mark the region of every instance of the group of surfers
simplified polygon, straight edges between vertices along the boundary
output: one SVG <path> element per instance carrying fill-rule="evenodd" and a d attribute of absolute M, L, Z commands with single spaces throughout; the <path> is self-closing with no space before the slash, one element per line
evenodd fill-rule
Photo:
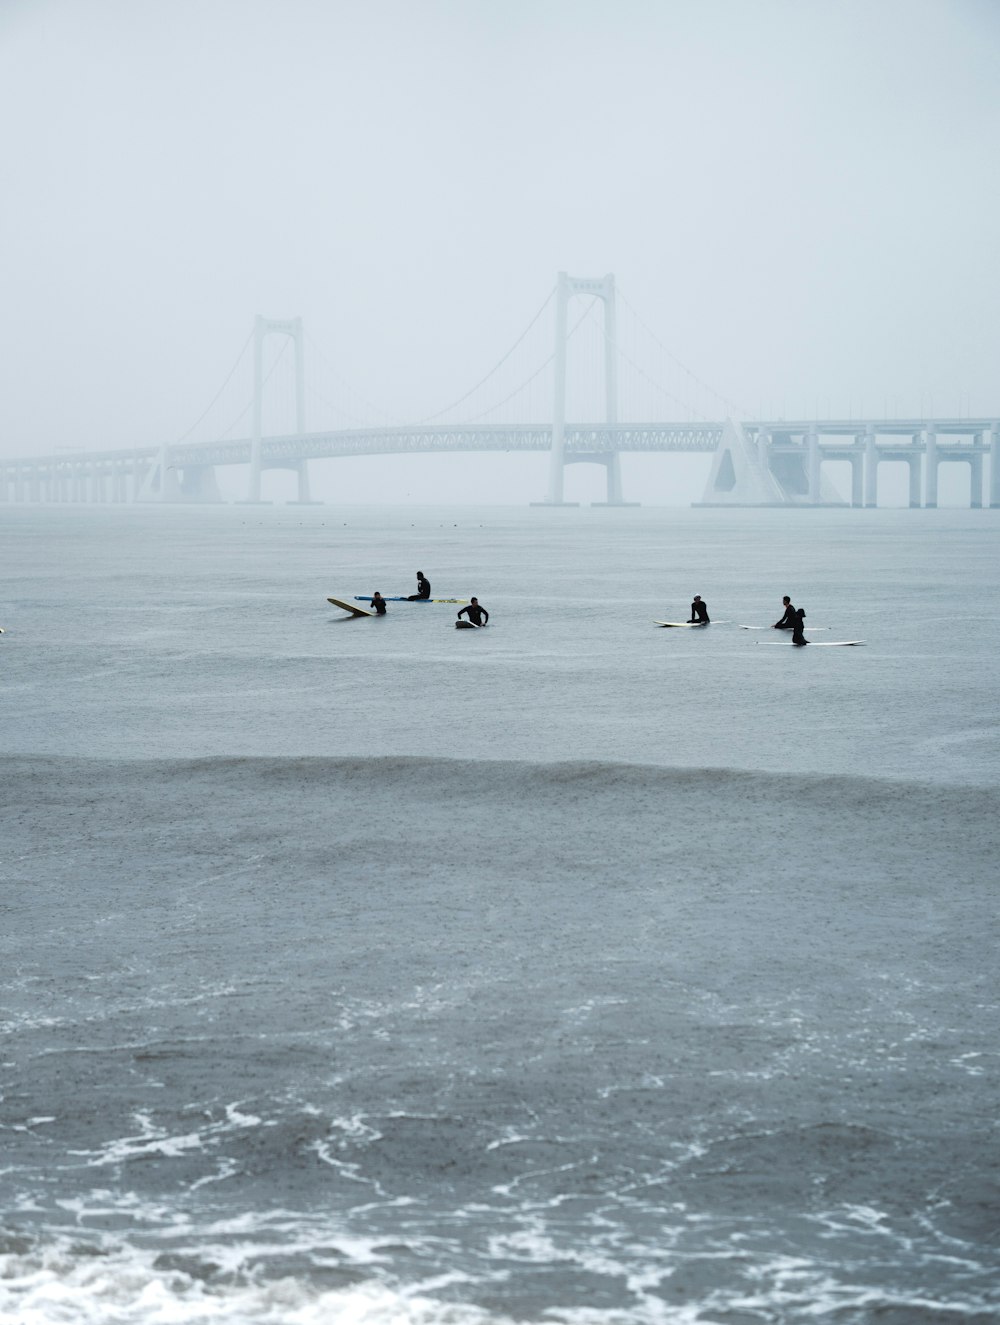
<path fill-rule="evenodd" d="M 478 601 L 477 597 L 473 596 L 468 604 L 459 610 L 456 617 L 460 620 L 466 614 L 474 626 L 483 626 L 488 623 L 489 613 Z M 419 569 L 416 573 L 417 593 L 407 596 L 406 601 L 431 600 L 431 583 Z M 379 616 L 386 614 L 387 608 L 386 601 L 379 591 L 374 591 L 370 601 L 372 607 Z"/>
<path fill-rule="evenodd" d="M 810 642 L 804 638 L 805 608 L 794 608 L 789 595 L 783 595 L 783 615 L 771 628 L 779 630 L 792 630 L 792 645 L 803 646 Z M 459 620 L 466 614 L 473 625 L 482 626 L 488 624 L 489 614 L 474 595 L 468 604 L 460 609 L 457 615 Z M 701 596 L 696 594 L 691 604 L 691 613 L 688 624 L 711 624 L 707 605 Z M 430 600 L 431 596 L 431 583 L 419 569 L 416 573 L 417 593 L 407 596 L 406 601 Z M 387 610 L 386 602 L 379 590 L 374 592 L 369 602 L 378 615 L 385 615 Z"/>
<path fill-rule="evenodd" d="M 795 609 L 789 596 L 785 595 L 782 600 L 783 606 L 783 616 L 771 627 L 778 630 L 792 630 L 792 644 L 799 646 L 807 645 L 809 641 L 804 637 L 804 620 L 806 613 L 804 608 Z M 695 595 L 691 605 L 691 613 L 688 624 L 710 624 L 707 605 L 699 595 Z"/>

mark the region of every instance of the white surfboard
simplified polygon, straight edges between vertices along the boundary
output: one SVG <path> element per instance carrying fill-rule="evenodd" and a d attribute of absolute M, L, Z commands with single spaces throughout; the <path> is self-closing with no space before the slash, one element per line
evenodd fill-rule
<path fill-rule="evenodd" d="M 455 621 L 455 629 L 478 629 L 485 628 L 489 623 L 484 623 L 480 626 L 473 622 L 460 619 Z"/>
<path fill-rule="evenodd" d="M 754 641 L 757 643 L 764 643 L 767 645 L 771 645 L 802 648 L 800 647 L 841 647 L 865 645 L 866 642 L 862 640 L 853 640 L 849 641 L 807 641 L 806 645 L 796 645 L 790 641 Z"/>
<path fill-rule="evenodd" d="M 367 608 L 363 608 L 354 603 L 343 600 L 333 597 L 328 597 L 327 601 L 354 616 L 359 617 L 365 616 L 370 617 L 378 615 L 374 610 Z"/>
<path fill-rule="evenodd" d="M 653 620 L 655 624 L 661 627 L 674 628 L 703 628 L 711 624 L 729 624 L 728 621 L 693 622 L 665 621 Z"/>

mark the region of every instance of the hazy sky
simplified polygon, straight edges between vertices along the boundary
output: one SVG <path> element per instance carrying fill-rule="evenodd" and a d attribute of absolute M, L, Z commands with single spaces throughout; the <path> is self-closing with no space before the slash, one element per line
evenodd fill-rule
<path fill-rule="evenodd" d="M 148 444 L 181 437 L 214 397 L 251 329 L 254 315 L 303 316 L 310 342 L 356 394 L 396 419 L 419 420 L 457 398 L 489 369 L 526 326 L 562 270 L 586 276 L 615 272 L 622 293 L 662 345 L 723 396 L 776 416 L 1000 411 L 1000 2 L 980 0 L 0 0 L 0 250 L 4 270 L 0 349 L 0 454 L 16 456 L 75 446 Z M 543 495 L 543 459 L 463 457 L 352 462 L 337 469 L 336 490 L 354 500 L 471 495 L 520 501 Z M 667 468 L 670 457 L 626 463 L 626 480 Z M 332 461 L 315 468 L 320 489 L 334 486 Z"/>

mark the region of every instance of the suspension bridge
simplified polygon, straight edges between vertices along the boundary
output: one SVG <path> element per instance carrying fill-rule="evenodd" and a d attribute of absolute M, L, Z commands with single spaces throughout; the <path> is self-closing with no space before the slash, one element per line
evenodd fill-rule
<path fill-rule="evenodd" d="M 183 437 L 159 444 L 0 459 L 0 503 L 67 503 L 220 502 L 219 468 L 242 465 L 247 473 L 246 503 L 262 503 L 262 475 L 273 470 L 292 471 L 299 503 L 311 504 L 309 463 L 348 457 L 453 452 L 543 452 L 549 454 L 547 494 L 536 505 L 574 505 L 565 500 L 565 467 L 582 463 L 604 467 L 606 499 L 601 505 L 626 505 L 619 460 L 624 453 L 703 452 L 712 456 L 702 505 L 876 507 L 880 464 L 905 464 L 910 507 L 936 507 L 941 464 L 968 465 L 969 506 L 1000 507 L 1000 418 L 955 417 L 780 420 L 755 419 L 702 380 L 664 346 L 617 289 L 614 275 L 585 279 L 560 272 L 554 288 L 513 345 L 475 385 L 440 411 L 413 424 L 389 420 L 334 369 L 330 393 L 314 387 L 312 405 L 335 417 L 337 426 L 308 430 L 303 320 L 258 318 L 233 367 L 211 403 Z M 841 493 L 829 478 L 831 464 L 848 479 L 849 493 Z M 574 300 L 584 300 L 584 310 L 569 324 Z M 619 327 L 619 302 L 628 313 L 627 327 Z M 541 319 L 552 306 L 552 327 L 547 330 Z M 314 347 L 310 360 L 324 362 Z"/>

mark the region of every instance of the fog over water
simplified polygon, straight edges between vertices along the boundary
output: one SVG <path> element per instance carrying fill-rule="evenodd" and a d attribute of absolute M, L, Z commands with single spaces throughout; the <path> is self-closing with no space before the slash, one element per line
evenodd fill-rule
<path fill-rule="evenodd" d="M 998 410 L 997 270 L 1000 11 L 986 0 L 795 3 L 710 0 L 706 3 L 431 0 L 128 3 L 124 0 L 8 0 L 0 9 L 0 106 L 5 132 L 0 241 L 6 264 L 0 346 L 0 455 L 176 441 L 206 412 L 259 314 L 305 319 L 310 428 L 416 421 L 441 412 L 489 372 L 540 308 L 558 272 L 618 276 L 622 346 L 639 366 L 622 398 L 622 417 L 981 415 Z M 491 499 L 520 503 L 543 494 L 542 457 L 466 456 L 373 459 L 313 466 L 316 495 L 354 501 L 462 501 L 480 484 Z M 482 393 L 447 419 L 549 417 L 546 379 L 497 406 L 551 351 L 551 308 L 493 396 Z M 683 503 L 701 496 L 707 460 L 625 458 L 626 495 Z M 246 435 L 246 381 L 240 376 L 194 436 Z M 586 326 L 575 343 L 569 416 L 593 418 L 596 408 Z M 273 375 L 267 427 L 290 431 L 286 361 Z M 600 474 L 586 466 L 572 474 L 570 496 L 600 497 Z"/>

